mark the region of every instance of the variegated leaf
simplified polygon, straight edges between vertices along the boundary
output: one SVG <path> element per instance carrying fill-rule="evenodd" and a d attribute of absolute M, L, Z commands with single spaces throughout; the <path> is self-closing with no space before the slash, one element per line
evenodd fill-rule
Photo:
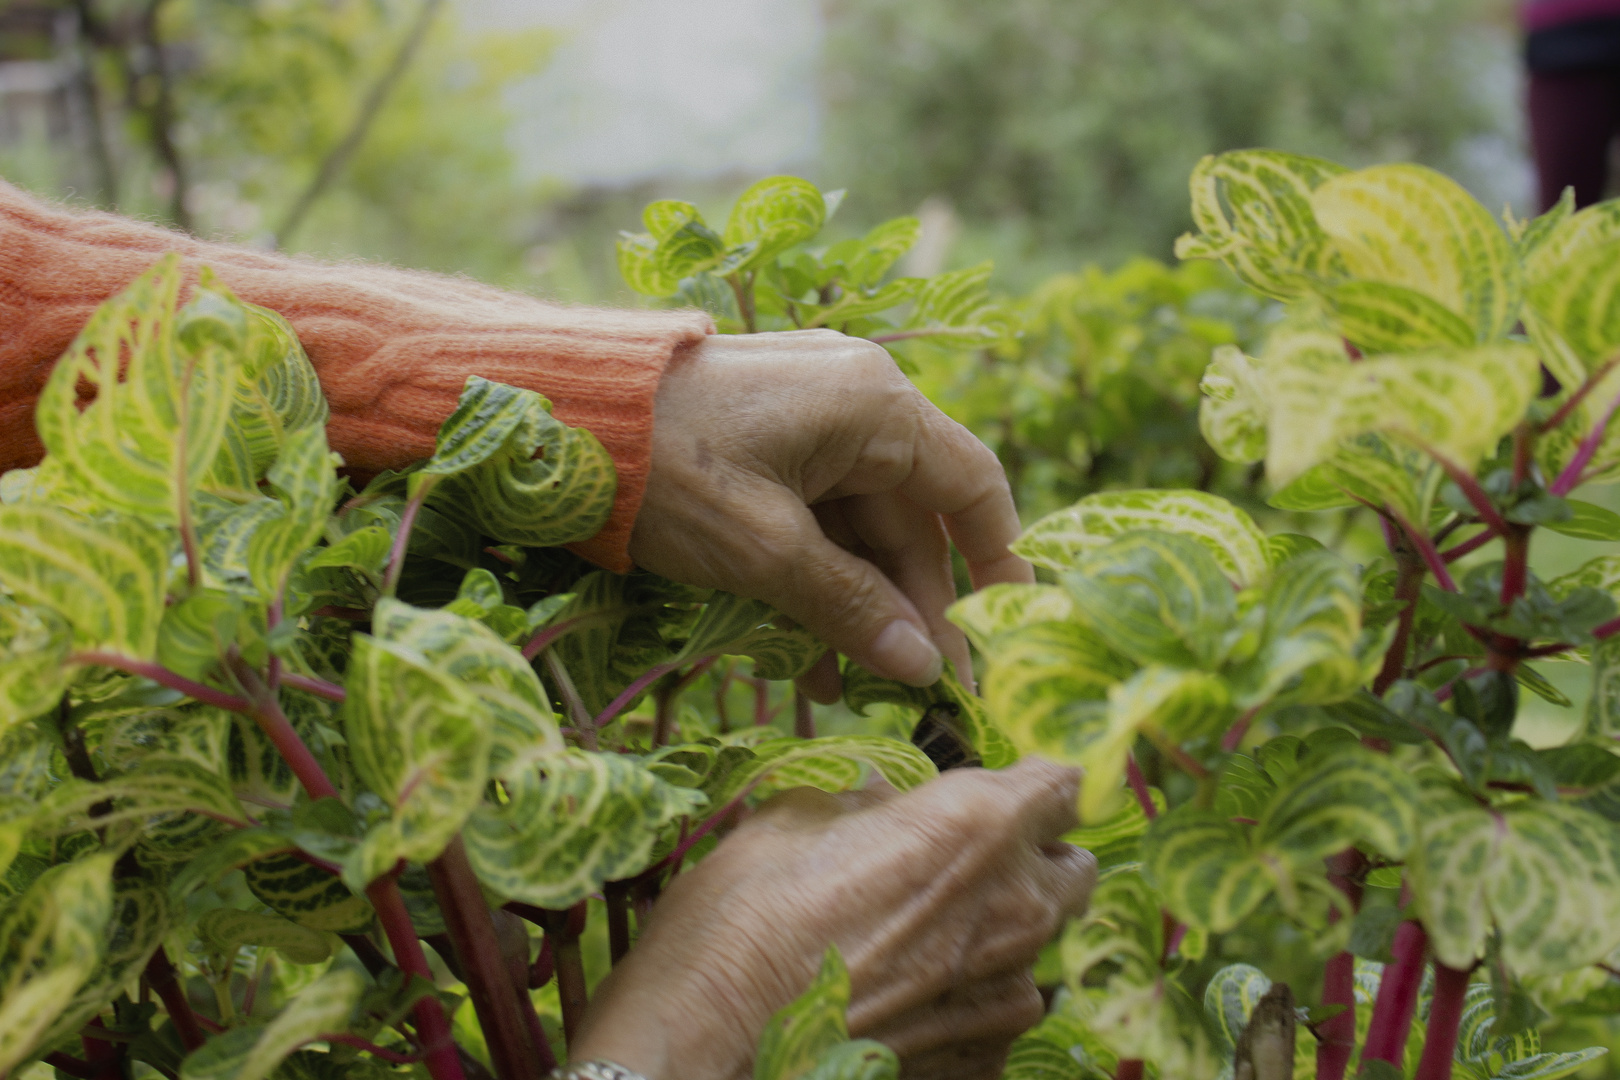
<path fill-rule="evenodd" d="M 72 647 L 70 626 L 51 609 L 18 604 L 0 594 L 0 738 L 16 725 L 55 707 L 71 681 L 72 673 L 65 663 Z"/>
<path fill-rule="evenodd" d="M 738 266 L 744 270 L 760 266 L 793 245 L 806 241 L 819 233 L 827 217 L 827 205 L 822 193 L 807 181 L 792 176 L 777 176 L 760 180 L 744 191 L 732 208 L 722 239 L 726 249 L 734 250 L 746 245 L 754 245 L 748 258 Z"/>
<path fill-rule="evenodd" d="M 1237 616 L 1232 586 L 1209 546 L 1185 535 L 1137 530 L 1079 557 L 1061 580 L 1074 602 L 1076 617 L 1116 651 L 1141 664 L 1156 663 L 1184 667 L 1212 667 L 1222 659 L 1226 646 L 1224 636 Z"/>
<path fill-rule="evenodd" d="M 986 262 L 971 267 L 936 275 L 926 279 L 916 288 L 914 308 L 903 325 L 907 331 L 941 346 L 965 348 L 984 347 L 1008 336 L 1012 330 L 1008 313 L 990 300 L 986 288 L 993 266 Z"/>
<path fill-rule="evenodd" d="M 779 681 L 792 679 L 804 673 L 826 652 L 826 647 L 801 628 L 780 629 L 774 625 L 782 616 L 765 603 L 718 591 L 708 602 L 683 648 L 669 663 L 680 665 L 722 655 L 749 656 L 754 662 L 755 677 Z"/>
<path fill-rule="evenodd" d="M 107 852 L 49 868 L 0 914 L 0 1072 L 9 1072 L 30 1055 L 99 967 L 106 952 L 107 929 L 113 914 L 112 872 L 114 856 Z"/>
<path fill-rule="evenodd" d="M 1012 545 L 1015 552 L 1031 561 L 1057 571 L 1074 570 L 1081 557 L 1132 531 L 1152 530 L 1189 537 L 1207 547 L 1226 576 L 1244 588 L 1259 583 L 1269 570 L 1264 535 L 1245 512 L 1218 496 L 1195 490 L 1142 490 L 1093 494 L 1036 522 Z"/>
<path fill-rule="evenodd" d="M 1369 353 L 1395 353 L 1437 348 L 1467 348 L 1475 343 L 1474 329 L 1463 316 L 1415 289 L 1380 281 L 1349 280 L 1324 289 L 1323 293 L 1345 337 Z"/>
<path fill-rule="evenodd" d="M 551 909 L 566 908 L 601 888 L 602 882 L 629 877 L 644 870 L 661 829 L 705 804 L 702 793 L 667 783 L 634 759 L 615 754 L 567 750 L 541 757 L 521 768 L 509 769 L 501 780 L 508 797 L 502 804 L 483 803 L 467 821 L 463 833 L 470 860 L 485 886 L 504 896 Z"/>
<path fill-rule="evenodd" d="M 1330 238 L 1349 273 L 1358 281 L 1400 287 L 1422 295 L 1472 331 L 1469 339 L 1455 340 L 1460 330 L 1437 312 L 1403 303 L 1399 313 L 1408 335 L 1423 327 L 1436 339 L 1424 342 L 1408 336 L 1402 348 L 1494 342 L 1504 337 L 1517 321 L 1523 286 L 1513 244 L 1495 218 L 1456 182 L 1431 169 L 1409 163 L 1376 166 L 1332 178 L 1311 192 L 1310 203 L 1317 223 Z M 1386 315 L 1396 314 L 1386 299 L 1383 307 Z"/>
<path fill-rule="evenodd" d="M 344 880 L 356 893 L 400 859 L 426 861 L 436 857 L 478 805 L 487 779 L 491 737 L 489 716 L 471 692 L 414 648 L 356 633 L 346 677 L 345 732 L 354 769 L 361 781 L 392 807 L 391 817 L 373 827 L 345 864 Z"/>
<path fill-rule="evenodd" d="M 1052 1012 L 1033 1028 L 1013 1042 L 1002 1075 L 1002 1080 L 1112 1080 L 1118 1060 L 1100 1045 L 1094 1034 L 1076 1019 L 1061 1012 Z"/>
<path fill-rule="evenodd" d="M 563 743 L 547 696 L 533 669 L 520 653 L 481 622 L 446 610 L 427 610 L 384 597 L 373 610 L 373 631 L 377 638 L 405 646 L 424 657 L 438 672 L 456 680 L 482 704 L 489 717 L 491 748 L 490 770 L 496 773 L 512 760 L 561 750 Z"/>
<path fill-rule="evenodd" d="M 166 893 L 152 883 L 135 879 L 124 878 L 113 882 L 110 914 L 105 926 L 102 959 L 41 1041 L 46 1044 L 72 1036 L 138 979 L 169 928 L 173 913 Z"/>
<path fill-rule="evenodd" d="M 1412 778 L 1386 756 L 1352 745 L 1312 754 L 1299 772 L 1273 798 L 1252 834 L 1256 850 L 1284 855 L 1299 865 L 1308 865 L 1355 844 L 1366 845 L 1396 860 L 1405 857 L 1417 840 L 1419 792 Z"/>
<path fill-rule="evenodd" d="M 930 688 L 918 688 L 878 677 L 848 661 L 843 668 L 844 699 L 849 708 L 862 715 L 872 703 L 891 703 L 922 712 L 936 704 L 945 704 L 955 709 L 955 724 L 973 747 L 985 768 L 996 769 L 1003 768 L 1018 760 L 1019 753 L 1009 736 L 989 715 L 982 699 L 971 693 L 948 671 Z"/>
<path fill-rule="evenodd" d="M 1054 740 L 1042 745 L 1042 752 L 1060 761 L 1079 765 L 1085 772 L 1078 801 L 1081 822 L 1097 823 L 1116 811 L 1123 799 L 1122 787 L 1128 754 L 1137 736 L 1147 730 L 1162 732 L 1175 741 L 1220 730 L 1236 717 L 1227 687 L 1220 678 L 1200 671 L 1151 666 L 1109 689 L 1106 708 L 1082 718 L 1060 731 L 1053 731 Z"/>
<path fill-rule="evenodd" d="M 322 537 L 337 493 L 334 467 L 340 460 L 329 451 L 324 426 L 312 425 L 286 436 L 274 465 L 268 470 L 267 477 L 273 491 L 279 496 L 276 510 L 255 511 L 251 519 L 252 534 L 246 538 L 245 559 L 250 579 L 268 602 L 281 596 L 294 563 Z"/>
<path fill-rule="evenodd" d="M 19 602 L 53 611 L 71 627 L 76 649 L 107 649 L 141 660 L 153 655 L 164 610 L 164 589 L 171 557 L 177 546 L 173 532 L 132 517 L 92 522 L 45 505 L 0 505 L 0 582 Z"/>
<path fill-rule="evenodd" d="M 175 311 L 182 274 L 178 256 L 169 254 L 115 297 L 99 306 L 55 367 L 41 392 L 34 419 L 49 460 L 69 476 L 74 487 L 102 508 L 169 524 L 179 522 L 187 511 L 192 492 L 209 473 L 219 453 L 234 399 L 246 320 L 239 304 L 202 286 L 183 312 Z M 94 388 L 94 400 L 81 409 L 80 383 Z"/>
<path fill-rule="evenodd" d="M 366 980 L 360 972 L 347 968 L 334 968 L 297 993 L 278 1016 L 267 1023 L 234 1028 L 209 1040 L 206 1044 L 186 1057 L 179 1074 L 183 1080 L 266 1080 L 295 1050 L 328 1034 L 347 1032 L 351 1015 L 365 990 Z"/>
<path fill-rule="evenodd" d="M 1313 466 L 1332 458 L 1346 441 L 1367 433 L 1384 434 L 1436 449 L 1469 469 L 1520 421 L 1541 387 L 1539 362 L 1532 348 L 1510 344 L 1452 353 L 1388 356 L 1327 368 L 1280 366 L 1267 371 L 1272 398 L 1266 468 L 1273 485 L 1284 486 Z"/>
<path fill-rule="evenodd" d="M 1218 1036 L 1218 1048 L 1224 1055 L 1231 1055 L 1258 1002 L 1271 988 L 1273 981 L 1255 966 L 1239 963 L 1226 966 L 1216 971 L 1206 986 L 1203 998 L 1204 1009 L 1210 1027 Z"/>
<path fill-rule="evenodd" d="M 45 833 L 62 833 L 90 828 L 93 817 L 96 825 L 177 813 L 200 814 L 231 825 L 246 826 L 248 817 L 225 779 L 193 761 L 184 758 L 151 755 L 131 771 L 100 783 L 78 780 L 65 781 L 41 802 L 34 827 Z M 97 808 L 108 802 L 112 808 Z"/>
<path fill-rule="evenodd" d="M 429 498 L 430 505 L 468 522 L 498 541 L 537 547 L 557 546 L 589 539 L 602 527 L 611 511 L 616 490 L 616 477 L 611 458 L 594 435 L 582 428 L 571 428 L 552 417 L 548 400 L 536 393 L 469 376 L 458 406 L 441 431 L 438 449 L 421 474 L 441 477 Z"/>
<path fill-rule="evenodd" d="M 1278 884 L 1269 867 L 1252 852 L 1246 826 L 1234 822 L 1221 813 L 1187 807 L 1155 819 L 1141 844 L 1145 873 L 1163 895 L 1166 908 L 1189 925 L 1217 932 L 1229 930 L 1259 906 Z"/>
<path fill-rule="evenodd" d="M 208 910 L 195 922 L 198 936 L 211 952 L 231 958 L 242 946 L 266 947 L 275 949 L 291 963 L 304 965 L 321 963 L 330 957 L 332 950 L 330 940 L 321 933 L 277 916 L 227 907 Z"/>
<path fill-rule="evenodd" d="M 1347 171 L 1333 162 L 1271 150 L 1241 150 L 1203 157 L 1194 169 L 1190 182 L 1193 220 L 1200 233 L 1183 235 L 1176 243 L 1177 257 L 1222 259 L 1246 284 L 1267 295 L 1284 300 L 1299 296 L 1313 279 L 1331 279 L 1343 274 L 1343 264 L 1313 215 L 1310 194 L 1325 182 Z"/>
<path fill-rule="evenodd" d="M 1286 510 L 1317 511 L 1360 505 L 1358 500 L 1394 510 L 1411 522 L 1421 520 L 1419 487 L 1428 464 L 1417 451 L 1396 446 L 1374 433 L 1350 439 L 1325 461 L 1310 468 L 1274 493 L 1266 502 L 1273 507 Z"/>
<path fill-rule="evenodd" d="M 1263 460 L 1266 451 L 1268 410 L 1262 377 L 1249 358 L 1236 345 L 1217 346 L 1199 385 L 1201 396 L 1199 415 L 1200 431 L 1208 444 L 1223 459 L 1242 464 Z"/>
<path fill-rule="evenodd" d="M 910 743 L 878 736 L 850 735 L 801 740 L 788 738 L 767 740 L 753 747 L 755 757 L 734 769 L 713 796 L 716 810 L 745 791 L 763 785 L 777 790 L 806 785 L 833 793 L 858 787 L 869 769 L 876 772 L 897 790 L 908 791 L 938 774 L 929 758 Z"/>
<path fill-rule="evenodd" d="M 203 869 L 217 868 L 222 872 L 233 865 L 242 865 L 247 885 L 254 896 L 278 914 L 308 929 L 338 933 L 363 932 L 373 922 L 373 911 L 364 896 L 352 891 L 326 868 L 310 864 L 287 849 L 291 842 L 276 836 L 237 834 L 242 840 L 226 839 Z M 189 885 L 195 874 L 176 879 L 176 892 L 183 879 Z M 266 849 L 276 850 L 275 854 L 264 854 Z"/>
<path fill-rule="evenodd" d="M 1132 675 L 1136 666 L 1108 648 L 1101 634 L 1074 622 L 1045 622 L 1002 633 L 989 657 L 982 686 L 986 707 L 1000 729 L 1025 753 L 1047 753 L 1065 741 L 1064 728 L 1076 721 L 1076 703 L 1105 700 L 1111 687 Z"/>
<path fill-rule="evenodd" d="M 762 1033 L 754 1066 L 754 1080 L 796 1080 L 810 1072 L 822 1054 L 848 1039 L 846 1016 L 851 994 L 848 970 L 836 946 L 828 945 L 818 973 L 804 993 L 771 1016 Z"/>
<path fill-rule="evenodd" d="M 1585 731 L 1587 735 L 1605 739 L 1612 739 L 1620 735 L 1620 637 L 1611 637 L 1596 643 L 1592 648 L 1591 658 L 1592 676 L 1592 688 L 1586 709 Z"/>
<path fill-rule="evenodd" d="M 1615 286 L 1614 253 L 1620 240 L 1620 205 L 1608 200 L 1557 220 L 1525 259 L 1524 268 L 1527 286 L 1525 321 L 1527 330 L 1566 389 L 1573 389 L 1587 371 L 1608 360 L 1620 344 L 1612 299 Z"/>
<path fill-rule="evenodd" d="M 1482 953 L 1493 928 L 1500 931 L 1502 956 L 1517 975 L 1553 974 L 1597 961 L 1620 943 L 1620 842 L 1611 823 L 1586 809 L 1534 800 L 1492 809 L 1455 801 L 1427 808 L 1420 818 L 1420 839 L 1407 867 L 1435 953 L 1449 967 L 1468 968 Z"/>
<path fill-rule="evenodd" d="M 1258 652 L 1230 673 L 1236 705 L 1246 709 L 1267 703 L 1326 704 L 1351 696 L 1360 686 L 1363 667 L 1356 648 L 1361 631 L 1361 589 L 1355 569 L 1327 550 L 1300 555 L 1279 567 L 1266 587 L 1262 602 L 1265 618 Z"/>
<path fill-rule="evenodd" d="M 674 295 L 680 289 L 680 279 L 671 275 L 658 256 L 659 242 L 654 236 L 645 233 L 635 234 L 624 232 L 616 242 L 616 261 L 621 277 L 632 290 L 645 296 L 665 297 Z"/>
<path fill-rule="evenodd" d="M 1052 585 L 996 584 L 976 591 L 956 601 L 947 611 L 947 617 L 961 629 L 977 649 L 987 654 L 993 651 L 992 642 L 1001 635 L 1041 623 L 1066 621 L 1072 616 L 1073 603 L 1061 588 Z"/>

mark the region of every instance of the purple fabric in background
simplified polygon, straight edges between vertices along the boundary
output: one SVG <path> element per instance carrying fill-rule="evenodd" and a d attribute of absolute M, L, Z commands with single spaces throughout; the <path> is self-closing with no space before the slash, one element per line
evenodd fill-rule
<path fill-rule="evenodd" d="M 1620 18 L 1620 0 L 1523 0 L 1520 6 L 1521 22 L 1528 32 L 1578 22 L 1609 18 Z"/>
<path fill-rule="evenodd" d="M 1531 74 L 1529 90 L 1530 129 L 1538 180 L 1540 208 L 1546 210 L 1557 201 L 1566 186 L 1574 186 L 1578 206 L 1586 206 L 1603 199 L 1607 182 L 1609 143 L 1620 122 L 1620 72 L 1613 69 Z"/>

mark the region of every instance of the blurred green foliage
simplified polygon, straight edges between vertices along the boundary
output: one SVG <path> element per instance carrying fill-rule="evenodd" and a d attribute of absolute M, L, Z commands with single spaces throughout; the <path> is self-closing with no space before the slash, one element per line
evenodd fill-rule
<path fill-rule="evenodd" d="M 824 177 L 861 194 L 863 207 L 877 217 L 912 211 L 925 196 L 944 196 L 965 220 L 997 233 L 987 240 L 1002 272 L 1024 288 L 1079 254 L 1113 263 L 1139 251 L 1167 258 L 1171 242 L 1187 225 L 1186 176 L 1201 154 L 1264 144 L 1356 164 L 1409 159 L 1455 169 L 1455 153 L 1469 136 L 1503 131 L 1479 79 L 1491 73 L 1512 78 L 1505 34 L 1486 25 L 1506 15 L 1503 0 L 1009 0 L 838 0 L 829 19 L 829 116 Z"/>

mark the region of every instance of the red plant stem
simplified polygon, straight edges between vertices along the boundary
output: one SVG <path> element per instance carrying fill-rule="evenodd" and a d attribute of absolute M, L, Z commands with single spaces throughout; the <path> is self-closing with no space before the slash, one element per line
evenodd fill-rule
<path fill-rule="evenodd" d="M 1515 490 L 1528 478 L 1531 465 L 1534 440 L 1534 430 L 1526 423 L 1521 422 L 1515 430 L 1514 435 L 1511 479 Z"/>
<path fill-rule="evenodd" d="M 741 792 L 708 818 L 695 830 L 681 841 L 671 853 L 652 867 L 638 875 L 637 881 L 651 880 L 667 870 L 677 870 L 685 857 L 695 845 L 716 828 L 722 825 L 737 809 L 763 778 L 763 773 L 760 778 L 751 783 Z"/>
<path fill-rule="evenodd" d="M 363 609 L 332 605 L 327 605 L 312 610 L 308 614 L 313 617 L 323 617 L 339 619 L 346 621 L 365 622 L 371 620 L 371 611 Z"/>
<path fill-rule="evenodd" d="M 233 654 L 226 659 L 232 672 L 251 699 L 251 715 L 296 776 L 310 799 L 339 798 L 338 792 L 314 756 L 256 673 L 240 656 Z"/>
<path fill-rule="evenodd" d="M 361 934 L 340 934 L 340 938 L 351 948 L 373 979 L 379 978 L 384 972 L 393 968 L 392 964 L 369 938 Z"/>
<path fill-rule="evenodd" d="M 1509 605 L 1524 594 L 1527 585 L 1530 530 L 1526 526 L 1514 525 L 1504 534 L 1505 552 L 1500 598 L 1504 606 Z"/>
<path fill-rule="evenodd" d="M 1341 1012 L 1323 1021 L 1316 1029 L 1318 1044 L 1316 1060 L 1318 1080 L 1343 1080 L 1355 1047 L 1354 956 L 1347 951 L 1341 951 L 1326 962 L 1323 979 L 1322 1004 L 1326 1006 L 1339 1005 L 1344 1007 Z M 1359 909 L 1362 894 L 1359 874 L 1365 863 L 1365 857 L 1353 846 L 1327 859 L 1328 880 L 1346 896 L 1352 909 Z M 1340 920 L 1342 914 L 1336 907 L 1329 915 L 1330 923 Z"/>
<path fill-rule="evenodd" d="M 267 661 L 267 684 L 272 694 L 279 689 L 282 674 L 282 659 L 272 652 Z M 269 606 L 267 616 L 268 629 L 273 633 L 283 621 L 283 595 L 279 592 Z"/>
<path fill-rule="evenodd" d="M 422 1060 L 421 1054 L 405 1054 L 379 1046 L 359 1036 L 344 1032 L 320 1035 L 316 1041 L 322 1041 L 354 1047 L 385 1061 L 395 1064 L 411 1064 Z"/>
<path fill-rule="evenodd" d="M 551 942 L 559 993 L 565 1039 L 568 1044 L 573 1044 L 588 1003 L 588 996 L 579 938 L 571 926 L 570 911 L 549 911 L 545 913 L 545 928 L 547 939 Z"/>
<path fill-rule="evenodd" d="M 1167 758 L 1180 769 L 1197 780 L 1204 780 L 1210 775 L 1208 770 L 1185 750 L 1165 734 L 1151 727 L 1143 729 L 1144 736 Z"/>
<path fill-rule="evenodd" d="M 568 711 L 576 732 L 585 748 L 594 751 L 598 749 L 597 729 L 566 667 L 552 649 L 542 652 L 543 661 L 549 674 Z"/>
<path fill-rule="evenodd" d="M 591 723 L 594 728 L 599 729 L 613 719 L 636 697 L 652 683 L 680 665 L 673 663 L 663 663 L 655 666 L 636 679 L 607 706 Z"/>
<path fill-rule="evenodd" d="M 281 677 L 283 684 L 291 688 L 338 703 L 346 701 L 346 691 L 343 687 L 322 679 L 284 671 Z"/>
<path fill-rule="evenodd" d="M 197 1049 L 206 1041 L 206 1037 L 178 979 L 177 974 L 163 947 L 159 946 L 145 966 L 144 975 L 147 984 L 161 999 L 183 1045 L 189 1051 Z"/>
<path fill-rule="evenodd" d="M 1394 959 L 1384 970 L 1362 1054 L 1362 1061 L 1379 1060 L 1399 1067 L 1402 1062 L 1424 972 L 1428 937 L 1420 922 L 1409 920 L 1400 924 L 1396 931 L 1392 950 Z"/>
<path fill-rule="evenodd" d="M 61 1052 L 52 1052 L 41 1059 L 44 1063 L 77 1080 L 97 1080 L 101 1071 L 93 1064 Z"/>
<path fill-rule="evenodd" d="M 399 968 L 406 978 L 416 974 L 431 983 L 433 977 L 395 879 L 385 875 L 373 881 L 366 887 L 366 894 L 392 947 Z M 426 1066 L 432 1080 L 465 1080 L 457 1048 L 452 1039 L 448 1021 L 438 998 L 430 995 L 421 999 L 413 1008 L 413 1015 Z"/>
<path fill-rule="evenodd" d="M 1593 634 L 1596 639 L 1602 640 L 1612 636 L 1620 632 L 1620 618 L 1601 624 L 1593 630 Z"/>
<path fill-rule="evenodd" d="M 1508 526 L 1488 494 L 1470 472 L 1432 447 L 1420 444 L 1421 448 L 1433 459 L 1459 488 L 1473 507 L 1483 523 L 1498 533 L 1505 533 Z"/>
<path fill-rule="evenodd" d="M 434 894 L 445 917 L 446 929 L 488 1046 L 495 1073 L 499 1080 L 541 1080 L 543 1074 L 538 1068 L 538 1048 L 534 1047 L 502 954 L 499 939 L 460 835 L 456 834 L 439 857 L 426 864 Z"/>
<path fill-rule="evenodd" d="M 607 910 L 610 957 L 611 963 L 616 966 L 630 950 L 629 905 L 629 891 L 633 881 L 618 881 L 604 883 L 603 893 Z"/>
<path fill-rule="evenodd" d="M 1158 810 L 1152 799 L 1150 791 L 1144 775 L 1133 753 L 1128 752 L 1126 762 L 1126 775 L 1130 787 L 1146 817 L 1151 820 L 1157 817 Z"/>
<path fill-rule="evenodd" d="M 387 596 L 393 596 L 402 572 L 414 523 L 425 500 L 438 481 L 438 476 L 424 476 L 418 490 L 406 503 L 389 555 L 383 583 L 383 593 Z"/>
<path fill-rule="evenodd" d="M 749 680 L 755 689 L 754 712 L 754 726 L 765 726 L 769 724 L 773 714 L 769 707 L 769 682 L 756 676 Z"/>
<path fill-rule="evenodd" d="M 528 972 L 528 985 L 530 989 L 539 989 L 549 983 L 555 973 L 555 965 L 549 938 L 542 937 L 540 946 Z"/>
<path fill-rule="evenodd" d="M 557 640 L 571 632 L 593 625 L 610 622 L 628 613 L 647 608 L 614 608 L 606 610 L 589 612 L 539 629 L 521 651 L 525 658 L 531 661 Z"/>
<path fill-rule="evenodd" d="M 812 739 L 816 737 L 816 729 L 811 699 L 801 690 L 795 687 L 794 692 L 794 736 L 803 739 Z"/>
<path fill-rule="evenodd" d="M 1593 391 L 1598 384 L 1620 361 L 1620 355 L 1610 359 L 1592 371 L 1571 396 L 1559 408 L 1556 412 L 1541 424 L 1537 430 L 1543 434 L 1553 430 L 1563 423 L 1580 403 Z"/>
<path fill-rule="evenodd" d="M 1478 534 L 1465 541 L 1459 543 L 1441 553 L 1442 560 L 1449 564 L 1478 549 L 1497 538 L 1498 534 L 1489 527 Z"/>
<path fill-rule="evenodd" d="M 1385 656 L 1382 666 L 1371 687 L 1372 692 L 1380 697 L 1404 675 L 1421 587 L 1425 573 L 1425 563 L 1403 549 L 1396 552 L 1397 578 L 1394 590 L 1394 599 L 1405 602 L 1398 616 L 1396 634 Z"/>
<path fill-rule="evenodd" d="M 1128 1059 L 1119 1061 L 1115 1074 L 1115 1080 L 1144 1080 L 1145 1074 L 1145 1065 L 1143 1061 L 1138 1059 Z"/>
<path fill-rule="evenodd" d="M 1446 591 L 1452 592 L 1458 591 L 1455 582 L 1452 578 L 1444 560 L 1426 534 L 1397 513 L 1393 515 L 1415 552 L 1419 555 L 1429 571 L 1433 573 L 1439 586 Z"/>
<path fill-rule="evenodd" d="M 719 732 L 725 734 L 731 732 L 731 724 L 727 698 L 731 686 L 735 678 L 735 662 L 726 664 L 724 672 L 715 691 L 715 708 Z"/>
<path fill-rule="evenodd" d="M 142 677 L 185 694 L 200 702 L 237 713 L 250 713 L 252 706 L 245 699 L 188 679 L 156 663 L 127 657 L 118 654 L 99 651 L 87 651 L 73 654 L 68 660 L 69 664 L 104 666 Z"/>
<path fill-rule="evenodd" d="M 1608 406 L 1589 434 L 1580 442 L 1574 455 L 1549 488 L 1550 493 L 1562 498 L 1579 485 L 1584 471 L 1604 439 L 1607 427 L 1620 405 L 1620 396 L 1617 396 Z"/>
<path fill-rule="evenodd" d="M 1466 993 L 1471 973 L 1450 968 L 1436 961 L 1433 966 L 1435 981 L 1423 1052 L 1417 1070 L 1415 1080 L 1451 1080 L 1454 1055 Z"/>
<path fill-rule="evenodd" d="M 1259 711 L 1259 705 L 1246 711 L 1228 730 L 1223 737 L 1221 743 L 1221 749 L 1225 752 L 1231 753 L 1237 751 Z"/>

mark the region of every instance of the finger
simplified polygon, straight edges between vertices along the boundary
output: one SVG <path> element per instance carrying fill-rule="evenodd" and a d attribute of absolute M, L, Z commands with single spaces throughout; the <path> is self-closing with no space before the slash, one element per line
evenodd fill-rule
<path fill-rule="evenodd" d="M 795 679 L 795 686 L 817 704 L 828 705 L 836 703 L 842 695 L 842 683 L 837 653 L 829 649 L 813 666 Z"/>
<path fill-rule="evenodd" d="M 1011 1047 L 1011 1040 L 994 1039 L 968 1043 L 957 1043 L 901 1060 L 900 1080 L 995 1080 L 1003 1074 Z"/>
<path fill-rule="evenodd" d="M 743 593 L 765 601 L 801 624 L 822 641 L 875 674 L 917 686 L 933 685 L 943 670 L 943 656 L 927 635 L 927 624 L 904 593 L 873 564 L 828 541 L 810 510 L 783 488 L 771 487 L 760 490 L 752 529 L 745 522 L 737 534 L 753 541 L 753 549 L 744 551 L 732 571 Z"/>
<path fill-rule="evenodd" d="M 852 1034 L 882 1041 L 903 1057 L 927 1053 L 946 1046 L 997 1040 L 1009 1042 L 1039 1021 L 1044 1011 L 1044 1004 L 1028 967 L 998 973 L 948 990 L 934 998 L 860 1032 L 858 1019 L 851 1022 Z"/>
<path fill-rule="evenodd" d="M 795 787 L 777 793 L 761 804 L 748 819 L 748 826 L 763 825 L 786 829 L 793 829 L 816 825 L 843 815 L 848 808 L 838 796 L 813 787 Z"/>
<path fill-rule="evenodd" d="M 1043 887 L 1049 896 L 1054 898 L 1061 916 L 1060 923 L 1084 913 L 1097 880 L 1099 863 L 1090 851 L 1074 845 L 1058 843 L 1041 846 L 1041 853 L 1044 857 L 1047 872 Z"/>
<path fill-rule="evenodd" d="M 924 402 L 913 468 L 899 490 L 922 508 L 942 515 L 951 538 L 965 559 L 975 589 L 998 583 L 1034 583 L 1033 568 L 1008 549 L 1022 531 L 1006 476 L 994 453 L 962 426 Z"/>
<path fill-rule="evenodd" d="M 922 820 L 939 820 L 966 829 L 977 839 L 999 844 L 1015 837 L 1035 846 L 1051 843 L 1078 824 L 1076 808 L 1080 770 L 1063 767 L 1037 757 L 1026 757 L 1010 768 L 998 771 L 954 770 L 914 790 L 894 805 L 894 813 Z"/>
<path fill-rule="evenodd" d="M 940 517 L 895 493 L 854 496 L 841 500 L 843 519 L 863 544 L 869 559 L 905 594 L 925 620 L 931 640 L 954 663 L 959 678 L 971 685 L 971 666 L 966 639 L 961 630 L 946 618 L 946 610 L 957 600 L 948 539 Z"/>

